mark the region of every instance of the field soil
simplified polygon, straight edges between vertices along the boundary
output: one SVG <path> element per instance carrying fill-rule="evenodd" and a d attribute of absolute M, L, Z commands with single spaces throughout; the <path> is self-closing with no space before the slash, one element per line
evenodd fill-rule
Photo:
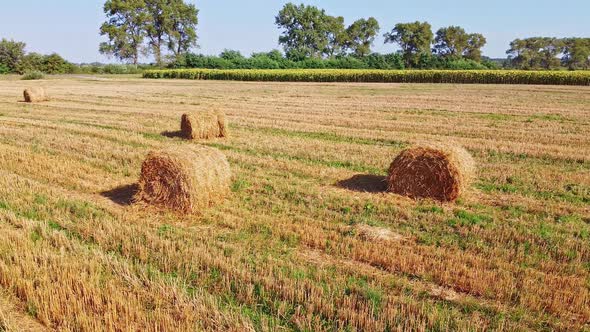
<path fill-rule="evenodd" d="M 77 331 L 268 330 L 361 331 L 402 330 L 590 330 L 590 87 L 481 85 L 264 83 L 140 79 L 128 76 L 95 78 L 61 76 L 38 81 L 0 80 L 0 330 L 72 330 Z M 233 171 L 231 194 L 223 203 L 189 217 L 132 203 L 142 162 L 150 151 L 181 144 L 203 144 L 224 151 Z M 386 170 L 399 151 L 421 141 L 462 145 L 473 155 L 478 167 L 476 180 L 464 197 L 452 205 L 412 200 L 383 192 Z M 177 136 L 184 111 L 223 110 L 228 116 L 230 138 L 188 142 Z M 44 87 L 51 101 L 35 104 L 22 103 L 25 87 Z"/>

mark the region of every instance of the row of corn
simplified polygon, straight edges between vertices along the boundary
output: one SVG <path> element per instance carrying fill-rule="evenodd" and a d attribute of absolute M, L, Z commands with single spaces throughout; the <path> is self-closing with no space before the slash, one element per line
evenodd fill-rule
<path fill-rule="evenodd" d="M 335 69 L 257 70 L 244 69 L 230 70 L 205 69 L 177 69 L 173 70 L 156 70 L 148 71 L 143 74 L 143 78 L 153 78 L 209 80 L 262 81 L 297 82 L 369 82 L 392 83 L 452 83 L 475 84 L 539 84 L 562 85 L 581 85 L 586 86 L 590 85 L 590 71 L 529 71 L 507 70 L 485 70 L 481 71 L 465 70 L 369 70 Z"/>

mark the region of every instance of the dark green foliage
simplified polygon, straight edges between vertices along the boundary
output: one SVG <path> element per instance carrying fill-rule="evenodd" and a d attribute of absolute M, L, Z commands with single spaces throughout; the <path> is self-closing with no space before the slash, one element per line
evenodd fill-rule
<path fill-rule="evenodd" d="M 313 6 L 307 6 L 303 4 L 298 6 L 292 3 L 287 3 L 280 11 L 274 20 L 276 24 L 283 32 L 279 39 L 279 43 L 283 45 L 288 58 L 295 60 L 312 57 L 321 57 L 324 52 L 329 46 L 329 35 L 334 18 L 327 15 L 325 11 Z"/>
<path fill-rule="evenodd" d="M 99 51 L 104 54 L 112 55 L 123 61 L 129 61 L 135 64 L 139 63 L 139 57 L 143 50 L 143 43 L 146 36 L 146 26 L 149 16 L 146 10 L 146 3 L 142 0 L 107 0 L 104 5 L 104 11 L 107 16 L 107 21 L 103 23 L 100 29 L 100 34 L 108 37 L 108 42 L 102 42 L 99 47 Z"/>
<path fill-rule="evenodd" d="M 380 28 L 378 21 L 375 18 L 371 17 L 368 19 L 360 19 L 356 21 L 346 29 L 346 39 L 344 43 L 351 53 L 358 57 L 362 57 L 371 53 L 371 47 Z"/>
<path fill-rule="evenodd" d="M 349 26 L 345 28 L 344 18 L 340 16 L 330 16 L 324 10 L 314 6 L 298 5 L 287 3 L 280 11 L 275 19 L 276 25 L 282 30 L 282 34 L 279 38 L 279 44 L 283 45 L 287 58 L 298 62 L 310 58 L 331 58 L 351 54 L 360 57 L 370 54 L 373 42 L 379 30 L 379 24 L 375 18 L 359 19 Z"/>
<path fill-rule="evenodd" d="M 431 56 L 431 50 L 430 48 L 434 38 L 432 33 L 431 26 L 428 22 L 419 22 L 417 21 L 412 23 L 400 23 L 396 24 L 392 31 L 385 34 L 385 43 L 397 43 L 400 47 L 407 67 L 420 67 L 423 57 Z"/>
<path fill-rule="evenodd" d="M 0 63 L 0 75 L 7 74 L 11 71 L 10 70 L 5 64 Z"/>
<path fill-rule="evenodd" d="M 341 56 L 326 59 L 318 58 L 305 58 L 299 61 L 294 61 L 287 58 L 283 57 L 281 53 L 275 50 L 267 53 L 254 53 L 251 57 L 247 58 L 236 51 L 226 50 L 218 56 L 209 56 L 192 54 L 192 53 L 185 54 L 169 65 L 169 68 L 196 68 L 219 69 L 327 69 L 404 69 L 403 58 L 398 54 L 382 54 L 374 53 L 365 57 Z"/>
<path fill-rule="evenodd" d="M 101 53 L 114 56 L 121 61 L 127 61 L 137 65 L 141 55 L 150 53 L 154 55 L 158 66 L 162 65 L 164 56 L 163 51 L 164 46 L 176 57 L 183 53 L 187 52 L 197 44 L 196 26 L 198 22 L 198 10 L 193 4 L 187 4 L 182 0 L 106 0 L 104 9 L 107 19 L 100 28 L 100 33 L 108 38 L 108 42 L 101 43 L 98 49 Z M 143 42 L 147 40 L 147 45 Z"/>
<path fill-rule="evenodd" d="M 563 47 L 564 45 L 563 53 L 562 62 L 564 66 L 571 70 L 585 69 L 586 70 L 590 69 L 590 38 L 568 38 L 563 41 Z"/>
<path fill-rule="evenodd" d="M 15 72 L 19 63 L 25 55 L 25 50 L 26 44 L 21 42 L 17 42 L 12 40 L 2 39 L 0 42 L 0 65 L 6 68 L 11 72 Z"/>
<path fill-rule="evenodd" d="M 577 69 L 586 69 L 590 68 L 590 38 L 571 38 L 563 39 L 547 37 L 534 37 L 523 39 L 516 39 L 510 43 L 510 48 L 507 52 L 509 61 L 507 64 L 511 67 L 526 70 L 548 69 L 547 70 L 559 69 L 562 64 L 572 70 Z"/>

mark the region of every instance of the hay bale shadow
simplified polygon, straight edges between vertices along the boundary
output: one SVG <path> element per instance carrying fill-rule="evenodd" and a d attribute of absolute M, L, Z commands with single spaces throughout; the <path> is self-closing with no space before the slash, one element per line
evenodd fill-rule
<path fill-rule="evenodd" d="M 385 192 L 387 189 L 386 177 L 382 176 L 366 174 L 358 174 L 348 179 L 337 182 L 337 186 L 346 189 L 354 191 L 361 192 L 374 193 Z"/>
<path fill-rule="evenodd" d="M 165 131 L 160 133 L 162 134 L 160 135 L 170 138 L 185 138 L 185 137 L 182 132 L 183 131 Z"/>
<path fill-rule="evenodd" d="M 109 199 L 118 205 L 127 206 L 131 205 L 133 203 L 133 199 L 136 193 L 138 192 L 139 188 L 138 184 L 130 184 L 128 185 L 124 185 L 108 191 L 101 192 L 101 195 Z"/>

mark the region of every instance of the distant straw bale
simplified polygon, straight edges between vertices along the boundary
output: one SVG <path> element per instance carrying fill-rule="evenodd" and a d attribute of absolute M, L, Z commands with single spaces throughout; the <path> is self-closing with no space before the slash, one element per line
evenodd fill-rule
<path fill-rule="evenodd" d="M 422 145 L 405 150 L 398 155 L 390 166 L 387 179 L 388 191 L 415 199 L 428 198 L 443 202 L 451 202 L 456 200 L 465 190 L 473 178 L 475 170 L 475 162 L 468 152 L 463 148 L 454 146 L 437 144 L 438 145 Z"/>
<path fill-rule="evenodd" d="M 201 139 L 220 138 L 228 136 L 227 125 L 225 114 L 221 111 L 201 111 L 197 112 L 193 112 L 182 115 L 181 122 L 181 135 L 187 139 Z"/>
<path fill-rule="evenodd" d="M 24 90 L 24 96 L 25 102 L 32 103 L 47 101 L 48 97 L 44 89 L 40 87 L 36 87 L 32 88 L 28 88 Z"/>
<path fill-rule="evenodd" d="M 168 208 L 183 213 L 195 213 L 201 211 L 222 200 L 229 192 L 231 176 L 230 167 L 223 153 L 216 149 L 202 146 L 176 146 L 160 151 L 151 152 L 143 163 L 139 183 L 139 190 L 134 200 L 157 206 Z"/>

